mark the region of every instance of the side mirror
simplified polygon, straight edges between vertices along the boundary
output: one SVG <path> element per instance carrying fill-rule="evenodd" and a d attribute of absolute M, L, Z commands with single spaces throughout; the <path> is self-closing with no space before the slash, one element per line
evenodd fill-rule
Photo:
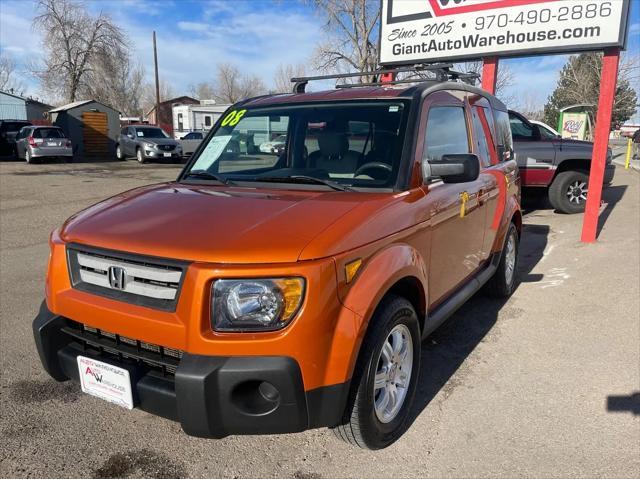
<path fill-rule="evenodd" d="M 129 132 L 126 136 L 130 139 L 134 139 L 134 135 L 130 133 Z"/>
<path fill-rule="evenodd" d="M 423 160 L 422 167 L 423 173 L 423 177 L 425 181 L 436 178 L 440 179 L 445 183 L 462 183 L 474 181 L 478 178 L 480 171 L 480 162 L 476 154 L 450 154 L 448 155 L 443 155 L 440 161 L 431 161 Z"/>

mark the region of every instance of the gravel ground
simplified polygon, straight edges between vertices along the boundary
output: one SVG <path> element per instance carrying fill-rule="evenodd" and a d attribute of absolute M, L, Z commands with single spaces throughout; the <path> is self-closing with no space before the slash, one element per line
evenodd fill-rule
<path fill-rule="evenodd" d="M 0 304 L 1 418 L 0 473 L 1 477 L 148 477 L 165 478 L 208 477 L 279 477 L 305 479 L 349 477 L 638 477 L 640 469 L 640 200 L 639 173 L 618 168 L 614 185 L 604 192 L 603 226 L 598 244 L 584 245 L 579 242 L 581 217 L 555 214 L 538 201 L 528 203 L 519 269 L 521 284 L 507 303 L 476 296 L 423 345 L 423 368 L 411 427 L 401 440 L 386 450 L 371 453 L 346 447 L 325 430 L 278 436 L 230 437 L 216 442 L 185 436 L 178 425 L 137 410 L 126 411 L 81 393 L 77 384 L 53 382 L 42 370 L 32 341 L 31 322 L 43 297 L 48 233 L 72 213 L 101 199 L 129 188 L 176 177 L 179 166 L 126 163 L 29 165 L 5 161 L 0 164 Z"/>

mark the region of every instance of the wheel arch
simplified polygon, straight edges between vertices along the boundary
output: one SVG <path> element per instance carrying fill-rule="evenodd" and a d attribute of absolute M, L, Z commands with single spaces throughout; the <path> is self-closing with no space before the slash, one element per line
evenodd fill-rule
<path fill-rule="evenodd" d="M 427 268 L 421 254 L 412 246 L 405 244 L 395 244 L 384 249 L 368 260 L 355 279 L 354 283 L 340 299 L 342 306 L 335 328 L 327 369 L 334 375 L 339 369 L 341 378 L 345 381 L 350 379 L 371 321 L 384 299 L 391 294 L 403 297 L 411 303 L 416 311 L 421 330 L 424 326 L 428 301 Z"/>
<path fill-rule="evenodd" d="M 567 171 L 579 171 L 584 173 L 589 174 L 591 163 L 591 159 L 581 159 L 573 158 L 561 161 L 556 169 L 552 182 L 561 173 Z"/>

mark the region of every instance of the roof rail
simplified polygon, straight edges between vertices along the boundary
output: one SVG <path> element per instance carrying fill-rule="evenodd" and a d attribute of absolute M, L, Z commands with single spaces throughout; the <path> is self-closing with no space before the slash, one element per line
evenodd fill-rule
<path fill-rule="evenodd" d="M 384 74 L 410 73 L 419 74 L 423 72 L 431 72 L 435 74 L 435 78 L 426 78 L 422 77 L 388 81 L 383 82 L 379 81 L 351 84 L 342 84 L 336 85 L 336 88 L 350 88 L 366 86 L 376 86 L 393 84 L 412 83 L 427 81 L 439 81 L 439 82 L 460 80 L 467 83 L 474 84 L 476 80 L 480 78 L 478 74 L 469 72 L 465 73 L 452 70 L 453 64 L 449 63 L 440 63 L 436 64 L 420 64 L 409 67 L 404 67 L 392 69 L 381 69 L 368 72 L 358 72 L 290 78 L 293 84 L 293 93 L 305 93 L 306 87 L 309 81 L 350 78 L 356 77 L 371 76 L 378 78 Z"/>

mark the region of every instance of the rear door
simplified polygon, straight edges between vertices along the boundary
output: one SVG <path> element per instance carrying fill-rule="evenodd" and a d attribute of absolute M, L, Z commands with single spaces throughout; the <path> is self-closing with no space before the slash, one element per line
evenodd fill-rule
<path fill-rule="evenodd" d="M 529 122 L 522 116 L 515 112 L 509 111 L 509 118 L 517 161 L 523 182 L 523 186 L 547 186 L 550 182 L 554 175 L 555 170 L 556 146 L 554 140 L 541 137 L 540 133 L 537 127 Z"/>

